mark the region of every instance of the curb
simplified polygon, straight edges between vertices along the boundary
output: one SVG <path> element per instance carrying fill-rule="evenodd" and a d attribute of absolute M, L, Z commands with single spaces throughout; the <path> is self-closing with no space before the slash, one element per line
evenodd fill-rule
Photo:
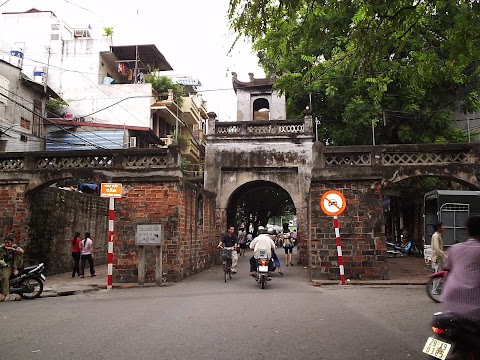
<path fill-rule="evenodd" d="M 349 281 L 344 285 L 367 285 L 376 286 L 383 285 L 381 286 L 402 285 L 418 285 L 425 286 L 427 281 L 421 281 L 415 280 L 409 281 L 403 280 L 405 281 L 392 281 L 385 280 L 381 281 Z M 341 281 L 331 280 L 314 280 L 310 283 L 314 286 L 333 285 L 341 285 Z"/>
<path fill-rule="evenodd" d="M 88 284 L 90 285 L 84 285 L 82 289 L 70 289 L 75 286 L 70 286 L 66 285 L 64 291 L 60 288 L 56 289 L 50 288 L 44 290 L 40 297 L 55 297 L 75 295 L 102 290 L 107 290 L 107 285 Z M 155 283 L 147 283 L 142 285 L 138 284 L 128 283 L 122 284 L 113 284 L 111 289 L 122 289 L 141 288 L 145 288 L 158 287 Z M 173 285 L 173 282 L 169 282 L 167 283 L 163 283 L 160 287 L 164 287 Z"/>

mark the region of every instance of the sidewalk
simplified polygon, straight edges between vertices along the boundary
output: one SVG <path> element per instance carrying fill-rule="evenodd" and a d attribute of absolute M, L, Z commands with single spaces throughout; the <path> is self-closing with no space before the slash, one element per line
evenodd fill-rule
<path fill-rule="evenodd" d="M 430 266 L 425 263 L 423 257 L 408 256 L 404 257 L 397 256 L 394 258 L 388 258 L 389 279 L 381 280 L 382 279 L 374 280 L 357 280 L 359 279 L 352 280 L 346 279 L 346 284 L 351 285 L 425 285 L 428 279 L 428 276 L 433 273 Z M 340 280 L 312 280 L 312 284 L 316 286 L 327 285 L 332 285 L 339 284 Z"/>
<path fill-rule="evenodd" d="M 47 276 L 46 282 L 44 285 L 44 291 L 40 297 L 46 297 L 65 296 L 94 291 L 96 291 L 107 288 L 107 281 L 108 265 L 103 265 L 95 266 L 96 277 L 92 277 L 86 274 L 85 278 L 76 277 L 72 278 L 71 272 L 49 276 Z M 145 283 L 144 285 L 140 285 L 137 283 L 115 283 L 111 286 L 115 289 L 119 289 L 139 287 L 150 287 L 157 286 L 153 283 Z M 166 286 L 171 285 L 170 283 L 166 283 L 161 286 Z"/>

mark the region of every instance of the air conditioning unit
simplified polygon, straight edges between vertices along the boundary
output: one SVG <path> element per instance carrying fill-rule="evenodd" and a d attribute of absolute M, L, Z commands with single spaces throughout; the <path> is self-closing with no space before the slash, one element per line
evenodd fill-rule
<path fill-rule="evenodd" d="M 135 137 L 130 137 L 129 140 L 129 146 L 130 148 L 135 147 L 137 147 L 137 138 Z"/>

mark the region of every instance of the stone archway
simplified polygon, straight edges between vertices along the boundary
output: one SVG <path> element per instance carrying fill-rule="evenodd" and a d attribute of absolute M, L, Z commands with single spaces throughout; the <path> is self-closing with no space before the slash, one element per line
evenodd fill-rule
<path fill-rule="evenodd" d="M 221 233 L 225 232 L 228 225 L 238 226 L 229 222 L 232 216 L 229 212 L 234 212 L 229 207 L 234 203 L 237 196 L 247 189 L 257 186 L 268 186 L 285 192 L 291 200 L 292 206 L 295 210 L 297 220 L 298 256 L 298 263 L 306 265 L 308 259 L 307 254 L 309 241 L 307 232 L 308 228 L 308 198 L 307 191 L 303 191 L 303 186 L 296 186 L 298 174 L 294 173 L 287 173 L 280 177 L 278 173 L 274 174 L 259 174 L 250 172 L 243 180 L 235 183 L 229 182 L 224 182 L 220 188 L 221 190 L 217 196 L 216 222 L 217 236 L 219 239 Z"/>
<path fill-rule="evenodd" d="M 279 217 L 284 210 L 296 214 L 296 210 L 292 198 L 288 192 L 278 184 L 266 181 L 252 181 L 239 186 L 230 196 L 227 206 L 227 224 L 239 226 L 238 221 L 244 223 L 250 220 L 257 225 L 266 225 L 268 221 L 275 217 Z M 238 212 L 243 218 L 240 220 L 237 216 Z M 249 219 L 254 216 L 255 218 Z"/>

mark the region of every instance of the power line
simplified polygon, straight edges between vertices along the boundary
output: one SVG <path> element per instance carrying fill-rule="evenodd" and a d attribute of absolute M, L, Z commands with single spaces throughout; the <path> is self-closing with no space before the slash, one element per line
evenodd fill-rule
<path fill-rule="evenodd" d="M 37 116 L 55 126 L 62 130 L 87 143 L 93 146 L 98 149 L 107 149 L 101 146 L 100 146 L 80 137 L 73 132 L 61 127 L 47 118 L 46 119 L 43 115 L 39 114 L 20 103 L 14 100 L 10 97 L 2 93 L 0 93 L 0 95 L 6 98 L 18 106 Z"/>
<path fill-rule="evenodd" d="M 114 144 L 115 145 L 123 147 L 125 145 L 123 145 L 101 136 L 102 135 L 98 135 L 98 133 L 80 128 L 77 124 L 72 123 L 72 125 L 79 129 L 80 132 L 90 133 L 100 138 L 101 139 L 108 141 Z M 9 90 L 4 88 L 0 86 L 1 89 L 5 90 L 10 93 L 26 102 L 34 105 L 34 103 Z M 52 112 L 52 114 L 58 117 L 58 118 L 62 118 L 61 114 L 57 114 Z M 57 124 L 55 125 L 63 130 L 67 129 L 61 127 Z M 48 141 L 50 139 L 45 138 L 44 139 Z"/>

